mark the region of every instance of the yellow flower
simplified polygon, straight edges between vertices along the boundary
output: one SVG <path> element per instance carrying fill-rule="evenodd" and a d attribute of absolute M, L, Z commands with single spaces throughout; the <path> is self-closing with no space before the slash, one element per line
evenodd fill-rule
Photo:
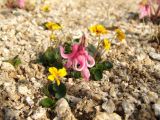
<path fill-rule="evenodd" d="M 50 30 L 58 30 L 62 28 L 58 23 L 51 22 L 47 22 L 46 24 L 45 22 L 45 27 Z"/>
<path fill-rule="evenodd" d="M 108 32 L 106 28 L 102 25 L 100 24 L 99 24 L 89 27 L 90 32 L 96 34 L 96 35 L 107 34 Z"/>
<path fill-rule="evenodd" d="M 124 32 L 120 29 L 117 29 L 115 30 L 117 39 L 122 42 L 126 37 Z"/>
<path fill-rule="evenodd" d="M 50 40 L 55 40 L 56 38 L 55 34 L 52 33 L 50 36 Z"/>
<path fill-rule="evenodd" d="M 46 6 L 42 6 L 41 9 L 41 10 L 45 12 L 49 12 L 50 10 L 50 6 L 48 5 L 44 5 Z"/>
<path fill-rule="evenodd" d="M 109 40 L 108 39 L 104 39 L 103 42 L 104 49 L 107 51 L 109 51 L 111 44 Z"/>
<path fill-rule="evenodd" d="M 49 71 L 51 75 L 48 76 L 48 79 L 52 81 L 55 80 L 56 80 L 57 85 L 59 86 L 60 84 L 60 78 L 61 78 L 67 75 L 66 69 L 64 68 L 58 70 L 58 69 L 54 67 L 50 67 L 49 70 Z"/>
<path fill-rule="evenodd" d="M 143 0 L 139 3 L 142 5 L 145 5 L 149 2 L 147 0 Z"/>

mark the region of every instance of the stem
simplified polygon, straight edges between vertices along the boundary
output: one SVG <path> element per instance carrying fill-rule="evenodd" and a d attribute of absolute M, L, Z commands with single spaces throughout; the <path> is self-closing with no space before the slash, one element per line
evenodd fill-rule
<path fill-rule="evenodd" d="M 98 37 L 98 43 L 95 54 L 94 55 L 94 60 L 96 58 L 100 45 L 101 42 L 100 37 L 99 35 Z"/>
<path fill-rule="evenodd" d="M 154 12 L 155 15 L 156 11 L 152 3 L 152 0 L 148 0 L 150 1 L 148 2 L 150 7 L 151 7 L 150 17 L 151 16 L 154 14 L 152 13 Z M 151 11 L 153 10 L 153 12 Z"/>
<path fill-rule="evenodd" d="M 156 19 L 157 18 L 160 10 L 160 5 L 159 5 L 155 14 Z"/>
<path fill-rule="evenodd" d="M 61 31 L 64 37 L 66 43 L 66 38 L 63 30 L 61 28 L 60 32 Z M 61 44 L 61 40 L 59 40 L 59 44 Z"/>
<path fill-rule="evenodd" d="M 101 56 L 103 56 L 103 55 L 106 51 L 107 50 L 103 50 L 100 56 Z M 98 61 L 102 58 L 100 57 L 99 58 L 98 60 L 97 58 L 97 62 L 100 62 Z M 102 59 L 102 61 L 103 61 L 103 60 Z"/>

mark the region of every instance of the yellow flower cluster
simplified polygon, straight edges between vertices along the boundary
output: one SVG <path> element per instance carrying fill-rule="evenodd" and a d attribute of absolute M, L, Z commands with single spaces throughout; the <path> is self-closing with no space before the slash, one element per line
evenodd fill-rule
<path fill-rule="evenodd" d="M 41 9 L 41 10 L 45 12 L 49 12 L 50 10 L 50 6 L 48 5 L 44 5 L 46 6 L 42 6 Z"/>
<path fill-rule="evenodd" d="M 97 25 L 90 26 L 89 29 L 90 32 L 95 34 L 95 35 L 99 36 L 99 41 L 98 42 L 97 51 L 99 49 L 100 45 L 102 43 L 105 50 L 108 51 L 109 51 L 110 47 L 111 47 L 111 43 L 109 39 L 105 38 L 102 42 L 101 41 L 100 35 L 103 35 L 108 33 L 108 31 L 105 26 L 104 26 L 100 24 L 95 24 Z M 114 29 L 114 31 L 116 39 L 118 39 L 121 43 L 124 39 L 125 40 L 126 37 L 124 32 L 120 29 L 118 28 L 119 29 Z M 146 0 L 142 0 L 144 1 Z"/>
<path fill-rule="evenodd" d="M 60 85 L 60 78 L 61 78 L 67 75 L 66 69 L 64 68 L 58 70 L 58 69 L 54 67 L 50 67 L 49 70 L 49 71 L 51 75 L 48 76 L 48 79 L 52 81 L 55 80 L 58 86 Z"/>
<path fill-rule="evenodd" d="M 121 41 L 125 40 L 126 37 L 124 32 L 120 29 L 116 29 L 115 31 L 116 33 L 116 37 L 119 41 L 123 42 Z"/>
<path fill-rule="evenodd" d="M 146 5 L 148 2 L 148 0 L 143 0 L 139 3 L 142 5 Z"/>
<path fill-rule="evenodd" d="M 47 22 L 46 24 L 45 22 L 45 26 L 48 30 L 52 30 L 52 31 L 56 30 L 60 30 L 62 28 L 61 25 L 60 25 L 57 23 L 51 22 Z"/>
<path fill-rule="evenodd" d="M 56 38 L 55 34 L 52 33 L 50 36 L 50 40 L 55 40 Z"/>
<path fill-rule="evenodd" d="M 102 25 L 100 24 L 99 24 L 89 27 L 89 31 L 92 33 L 96 34 L 97 35 L 107 34 L 108 32 L 106 28 Z"/>
<path fill-rule="evenodd" d="M 104 39 L 103 42 L 104 49 L 107 51 L 109 51 L 111 44 L 109 40 L 108 39 Z"/>

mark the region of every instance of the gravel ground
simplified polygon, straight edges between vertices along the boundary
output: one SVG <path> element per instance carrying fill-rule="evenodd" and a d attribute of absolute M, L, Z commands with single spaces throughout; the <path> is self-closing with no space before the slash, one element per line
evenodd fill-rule
<path fill-rule="evenodd" d="M 3 6 L 0 10 L 0 97 L 0 119 L 9 120 L 56 120 L 60 119 L 67 120 L 136 120 L 160 120 L 160 47 L 155 41 L 151 41 L 151 36 L 155 34 L 154 32 L 158 25 L 154 25 L 150 22 L 144 23 L 139 21 L 136 14 L 138 1 L 132 0 L 127 1 L 123 0 L 117 0 L 113 2 L 112 0 L 64 0 L 47 0 L 45 4 L 50 4 L 52 10 L 48 13 L 40 11 L 41 3 L 37 1 L 35 10 L 29 11 L 18 9 L 8 9 Z M 44 67 L 42 65 L 32 62 L 37 59 L 39 53 L 46 50 L 50 43 L 50 36 L 51 32 L 46 30 L 40 25 L 49 20 L 55 21 L 61 24 L 63 27 L 64 32 L 67 37 L 78 36 L 79 31 L 84 31 L 88 36 L 89 42 L 94 42 L 87 29 L 90 25 L 97 23 L 102 23 L 108 27 L 113 26 L 118 26 L 124 30 L 126 34 L 126 44 L 124 45 L 113 46 L 107 56 L 107 60 L 112 61 L 114 66 L 112 70 L 104 72 L 103 79 L 100 81 L 92 81 L 86 82 L 82 80 L 74 80 L 70 78 L 64 81 L 68 89 L 67 94 L 67 98 L 71 100 L 68 102 L 64 99 L 59 100 L 55 109 L 54 113 L 47 109 L 40 107 L 38 103 L 44 96 L 41 91 L 43 84 L 47 83 L 47 74 Z M 17 55 L 22 59 L 22 64 L 16 69 L 9 63 L 4 61 Z M 64 39 L 62 33 L 56 32 L 59 38 Z"/>

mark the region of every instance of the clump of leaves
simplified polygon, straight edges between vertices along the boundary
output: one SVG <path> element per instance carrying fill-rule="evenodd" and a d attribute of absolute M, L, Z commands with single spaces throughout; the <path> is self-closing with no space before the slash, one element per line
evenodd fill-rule
<path fill-rule="evenodd" d="M 72 71 L 74 70 L 70 71 L 69 77 L 74 78 L 76 79 L 81 78 L 81 73 L 78 71 Z"/>
<path fill-rule="evenodd" d="M 53 108 L 55 105 L 57 100 L 61 98 L 65 97 L 66 93 L 66 88 L 65 84 L 61 82 L 61 83 L 62 84 L 58 85 L 55 83 L 51 83 L 43 87 L 43 92 L 47 97 L 41 100 L 39 104 L 44 107 L 49 108 Z"/>
<path fill-rule="evenodd" d="M 103 61 L 105 62 L 98 63 L 92 68 L 90 70 L 91 74 L 91 78 L 94 80 L 101 80 L 103 76 L 103 71 L 106 70 L 110 70 L 113 66 L 113 64 L 112 63 L 108 61 Z"/>
<path fill-rule="evenodd" d="M 59 51 L 59 49 L 58 48 L 48 47 L 48 48 L 44 53 L 40 54 L 38 61 L 38 62 L 43 64 L 45 67 L 49 67 L 54 66 L 57 68 L 62 68 L 63 66 L 61 58 Z"/>
<path fill-rule="evenodd" d="M 5 61 L 5 62 L 9 62 L 11 64 L 16 68 L 17 67 L 22 63 L 21 60 L 18 55 L 13 58 Z"/>
<path fill-rule="evenodd" d="M 43 107 L 50 108 L 54 107 L 56 103 L 56 101 L 51 98 L 47 97 L 47 98 L 42 99 L 39 104 Z"/>

